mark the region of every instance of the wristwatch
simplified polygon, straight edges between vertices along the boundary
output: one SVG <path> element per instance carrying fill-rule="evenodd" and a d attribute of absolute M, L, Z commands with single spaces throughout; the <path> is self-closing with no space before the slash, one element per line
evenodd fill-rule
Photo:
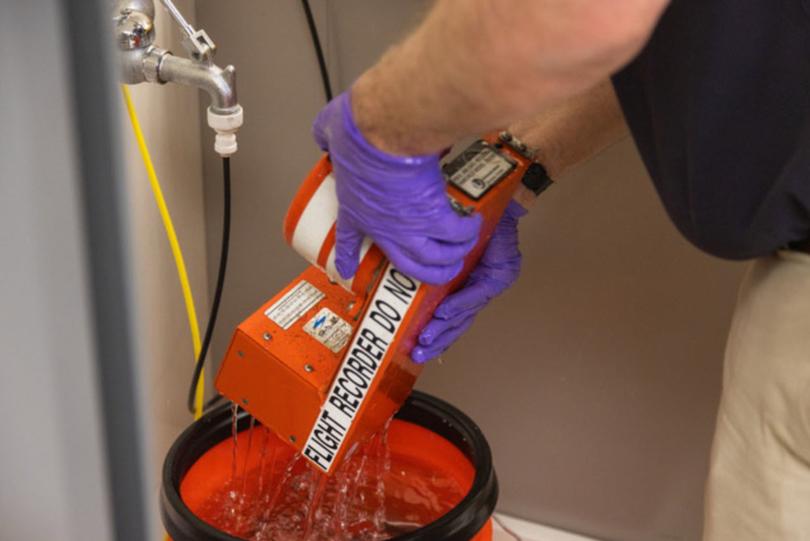
<path fill-rule="evenodd" d="M 553 181 L 542 164 L 535 160 L 537 153 L 537 149 L 531 148 L 507 131 L 502 131 L 498 137 L 500 142 L 506 145 L 532 161 L 522 178 L 522 185 L 537 196 L 553 184 Z"/>

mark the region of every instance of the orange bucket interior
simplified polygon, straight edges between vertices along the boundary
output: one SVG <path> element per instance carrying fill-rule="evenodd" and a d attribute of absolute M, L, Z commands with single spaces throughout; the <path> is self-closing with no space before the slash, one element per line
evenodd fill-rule
<path fill-rule="evenodd" d="M 390 457 L 390 471 L 386 476 L 386 513 L 404 517 L 418 515 L 423 524 L 434 521 L 459 504 L 469 491 L 475 477 L 475 468 L 468 458 L 454 445 L 434 432 L 410 422 L 394 419 L 388 431 L 387 440 Z M 298 473 L 313 469 L 302 460 L 296 462 L 293 468 L 294 451 L 287 443 L 280 440 L 269 431 L 257 425 L 253 431 L 243 430 L 238 434 L 235 454 L 233 438 L 227 438 L 203 454 L 191 467 L 182 480 L 180 490 L 181 499 L 195 515 L 216 528 L 239 535 L 217 520 L 217 506 L 221 505 L 221 495 L 226 493 L 229 486 L 240 486 L 247 499 L 254 498 L 258 501 L 262 494 L 270 494 L 285 474 Z M 441 510 L 435 505 L 430 509 L 423 508 L 417 511 L 405 508 L 408 501 L 413 501 L 413 490 L 425 482 L 426 473 L 431 478 L 431 472 L 442 479 L 443 486 L 452 485 L 453 490 L 443 493 Z M 470 541 L 492 541 L 492 524 L 490 520 Z M 401 497 L 388 497 L 397 492 Z M 284 493 L 275 498 L 285 498 Z"/>

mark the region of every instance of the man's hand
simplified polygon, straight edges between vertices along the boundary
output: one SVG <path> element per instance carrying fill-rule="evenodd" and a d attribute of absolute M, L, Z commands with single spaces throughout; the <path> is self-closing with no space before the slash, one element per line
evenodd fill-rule
<path fill-rule="evenodd" d="M 558 106 L 543 113 L 510 126 L 509 131 L 530 147 L 539 149 L 537 157 L 555 181 L 573 167 L 595 155 L 625 135 L 627 131 L 616 96 L 608 80 L 584 93 L 566 100 Z M 517 189 L 515 197 L 497 226 L 481 261 L 461 290 L 446 298 L 419 336 L 418 345 L 412 350 L 411 357 L 416 363 L 423 363 L 438 356 L 457 340 L 472 324 L 476 315 L 491 299 L 504 291 L 517 279 L 520 269 L 521 257 L 518 248 L 517 221 L 535 201 L 535 194 L 522 186 Z"/>
<path fill-rule="evenodd" d="M 329 153 L 336 181 L 339 204 L 336 232 L 336 266 L 342 277 L 349 278 L 356 272 L 362 243 L 365 236 L 370 237 L 400 271 L 429 284 L 443 284 L 455 277 L 463 268 L 463 259 L 476 243 L 480 226 L 480 217 L 462 217 L 452 210 L 446 195 L 445 181 L 440 170 L 438 155 L 404 157 L 389 155 L 372 146 L 357 129 L 352 114 L 350 93 L 344 93 L 332 101 L 320 112 L 313 126 L 314 137 L 321 148 Z"/>
<path fill-rule="evenodd" d="M 469 277 L 464 287 L 446 298 L 435 311 L 433 318 L 420 333 L 417 346 L 412 350 L 411 356 L 414 361 L 421 364 L 437 357 L 453 344 L 472 324 L 478 312 L 484 308 L 493 298 L 499 295 L 514 283 L 519 274 L 521 265 L 521 256 L 518 246 L 518 219 L 528 212 L 517 202 L 511 201 L 495 230 L 479 264 Z"/>

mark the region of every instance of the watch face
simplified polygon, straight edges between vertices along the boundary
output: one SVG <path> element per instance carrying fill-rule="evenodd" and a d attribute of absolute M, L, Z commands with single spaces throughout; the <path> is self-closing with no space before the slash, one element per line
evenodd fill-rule
<path fill-rule="evenodd" d="M 482 139 L 472 144 L 454 159 L 443 167 L 443 173 L 448 181 L 474 200 L 478 200 L 494 186 L 509 174 L 516 166 L 515 162 L 502 154 Z"/>
<path fill-rule="evenodd" d="M 534 162 L 528 167 L 521 180 L 523 185 L 537 195 L 541 193 L 553 183 L 545 169 L 541 164 Z"/>

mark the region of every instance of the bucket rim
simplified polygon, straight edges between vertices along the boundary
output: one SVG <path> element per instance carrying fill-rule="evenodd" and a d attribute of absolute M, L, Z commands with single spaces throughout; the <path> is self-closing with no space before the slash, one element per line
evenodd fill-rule
<path fill-rule="evenodd" d="M 458 448 L 471 462 L 475 470 L 475 475 L 469 491 L 458 504 L 437 520 L 411 532 L 390 539 L 389 541 L 469 541 L 485 526 L 494 512 L 498 497 L 499 489 L 488 442 L 475 422 L 458 409 L 445 401 L 423 392 L 414 390 L 394 417 L 415 424 L 437 434 Z M 190 425 L 176 440 L 167 454 L 163 465 L 160 504 L 161 517 L 165 528 L 174 541 L 244 541 L 239 538 L 218 530 L 198 517 L 187 507 L 180 494 L 181 481 L 194 463 L 204 454 L 231 434 L 232 425 L 231 406 L 226 403 L 212 410 Z M 238 431 L 245 429 L 249 422 L 249 414 L 243 410 L 238 415 Z"/>

